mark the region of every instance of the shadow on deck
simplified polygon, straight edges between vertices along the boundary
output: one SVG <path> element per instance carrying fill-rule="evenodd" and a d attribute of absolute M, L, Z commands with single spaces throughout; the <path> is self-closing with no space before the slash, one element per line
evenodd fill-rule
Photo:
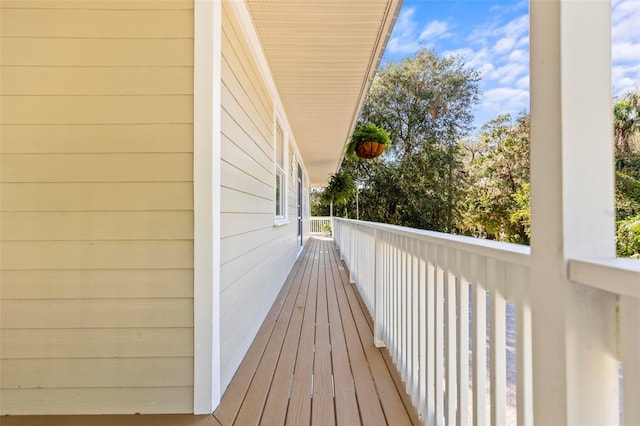
<path fill-rule="evenodd" d="M 223 425 L 333 425 L 401 425 L 418 424 L 418 419 L 386 353 L 374 346 L 371 321 L 354 286 L 350 284 L 346 267 L 340 259 L 332 240 L 312 237 L 294 266 L 281 291 L 213 416 Z"/>

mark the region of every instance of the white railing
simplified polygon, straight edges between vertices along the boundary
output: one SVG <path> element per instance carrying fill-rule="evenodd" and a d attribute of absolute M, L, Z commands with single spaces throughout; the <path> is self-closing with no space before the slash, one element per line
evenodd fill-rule
<path fill-rule="evenodd" d="M 351 281 L 355 283 L 373 319 L 376 345 L 387 347 L 422 421 L 428 425 L 507 424 L 533 425 L 532 328 L 529 275 L 530 247 L 381 224 L 335 218 L 334 223 L 334 239 L 349 270 Z M 640 396 L 640 350 L 637 326 L 640 322 L 638 263 L 611 262 L 607 264 L 571 261 L 569 278 L 584 285 L 606 289 L 620 296 L 620 350 L 624 373 L 624 424 L 640 424 L 639 404 Z M 615 281 L 611 279 L 610 271 L 602 268 L 614 268 Z"/>
<path fill-rule="evenodd" d="M 317 216 L 313 216 L 315 217 L 310 217 L 309 224 L 310 233 L 315 235 L 320 234 L 326 234 L 330 235 L 332 231 L 331 217 Z"/>
<path fill-rule="evenodd" d="M 570 280 L 588 287 L 601 290 L 607 293 L 617 295 L 617 313 L 616 324 L 617 336 L 613 336 L 617 344 L 617 357 L 623 371 L 622 390 L 622 405 L 621 416 L 624 420 L 624 425 L 640 425 L 640 333 L 639 329 L 640 323 L 640 260 L 619 258 L 610 260 L 570 260 L 568 272 Z"/>

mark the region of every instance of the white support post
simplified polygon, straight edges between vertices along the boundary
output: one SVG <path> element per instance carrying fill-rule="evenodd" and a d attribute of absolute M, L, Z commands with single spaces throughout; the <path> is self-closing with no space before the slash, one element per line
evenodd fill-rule
<path fill-rule="evenodd" d="M 611 6 L 610 1 L 530 0 L 531 78 L 531 199 L 532 237 L 531 278 L 533 337 L 534 424 L 572 424 L 589 425 L 618 423 L 618 402 L 617 363 L 615 357 L 615 298 L 611 295 L 570 282 L 567 277 L 567 260 L 574 258 L 608 258 L 615 257 L 613 191 L 613 162 L 611 76 Z"/>
<path fill-rule="evenodd" d="M 375 230 L 374 238 L 375 240 L 375 252 L 374 263 L 375 267 L 374 280 L 374 335 L 374 343 L 377 348 L 386 347 L 383 337 L 384 333 L 384 319 L 383 280 L 383 250 L 382 231 Z"/>

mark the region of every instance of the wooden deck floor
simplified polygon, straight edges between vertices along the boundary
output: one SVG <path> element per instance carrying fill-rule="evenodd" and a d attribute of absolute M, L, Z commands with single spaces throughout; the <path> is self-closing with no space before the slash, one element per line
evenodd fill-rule
<path fill-rule="evenodd" d="M 403 425 L 418 424 L 417 418 L 385 353 L 374 346 L 371 321 L 348 277 L 345 265 L 339 258 L 332 240 L 318 238 L 311 238 L 291 272 L 278 297 L 213 416 L 223 425 L 364 425 Z"/>

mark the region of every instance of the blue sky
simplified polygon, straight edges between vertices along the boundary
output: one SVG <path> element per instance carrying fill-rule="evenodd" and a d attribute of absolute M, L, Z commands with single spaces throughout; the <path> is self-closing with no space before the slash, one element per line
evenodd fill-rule
<path fill-rule="evenodd" d="M 481 101 L 475 113 L 475 126 L 479 126 L 503 113 L 515 115 L 520 111 L 529 109 L 529 21 L 527 0 L 405 0 L 393 33 L 388 43 L 384 60 L 398 60 L 411 55 L 422 46 L 433 49 L 440 55 L 456 54 L 461 56 L 466 64 L 481 72 Z M 612 75 L 614 96 L 618 96 L 640 86 L 640 0 L 612 0 L 612 50 L 613 64 Z"/>

